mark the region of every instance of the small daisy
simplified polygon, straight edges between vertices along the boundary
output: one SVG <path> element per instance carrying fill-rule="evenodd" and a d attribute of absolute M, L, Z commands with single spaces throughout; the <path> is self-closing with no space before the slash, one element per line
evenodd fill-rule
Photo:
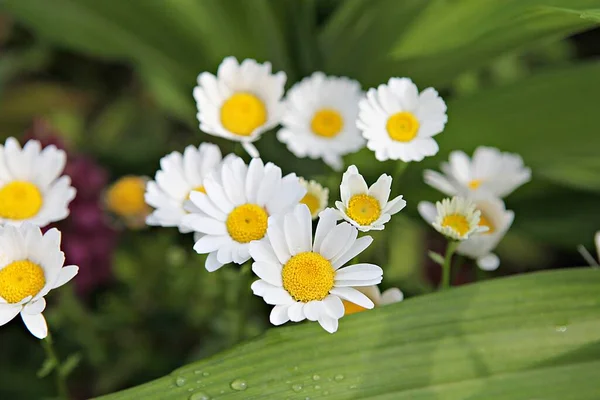
<path fill-rule="evenodd" d="M 148 178 L 140 176 L 129 175 L 121 178 L 116 181 L 108 187 L 104 195 L 104 202 L 107 210 L 119 218 L 128 228 L 139 228 L 144 226 L 145 219 L 151 211 L 144 199 L 144 195 L 147 179 Z"/>
<path fill-rule="evenodd" d="M 52 145 L 46 147 L 42 150 L 40 142 L 36 140 L 29 140 L 22 149 L 15 138 L 9 137 L 4 146 L 0 145 L 0 224 L 11 224 L 18 225 L 26 221 L 41 227 L 66 218 L 69 214 L 68 204 L 74 199 L 76 191 L 71 185 L 71 179 L 67 176 L 60 176 L 64 169 L 66 161 L 66 153 Z"/>
<path fill-rule="evenodd" d="M 280 325 L 288 321 L 298 322 L 306 319 L 319 322 L 326 331 L 333 333 L 338 329 L 338 319 L 344 315 L 344 306 L 342 300 L 347 300 L 362 307 L 369 309 L 374 306 L 373 301 L 353 287 L 375 285 L 382 281 L 382 268 L 372 264 L 357 264 L 342 268 L 347 263 L 367 248 L 373 240 L 369 235 L 357 239 L 358 231 L 345 221 L 337 225 L 337 215 L 334 209 L 327 209 L 321 213 L 313 242 L 312 226 L 310 212 L 305 205 L 298 205 L 292 212 L 275 217 L 269 227 L 266 240 L 255 242 L 250 245 L 250 252 L 254 262 L 251 270 L 261 279 L 254 282 L 251 287 L 254 294 L 263 298 L 267 304 L 274 305 L 269 320 L 275 325 Z"/>
<path fill-rule="evenodd" d="M 424 171 L 424 179 L 427 184 L 448 195 L 469 195 L 473 194 L 486 195 L 502 198 L 510 194 L 517 188 L 531 179 L 531 170 L 525 166 L 521 157 L 516 154 L 502 152 L 495 148 L 481 146 L 476 149 L 471 160 L 463 151 L 454 151 L 450 153 L 449 162 L 441 165 L 442 174 L 431 170 Z"/>
<path fill-rule="evenodd" d="M 451 199 L 444 199 L 433 207 L 431 203 L 424 202 L 420 202 L 418 206 L 419 214 L 439 232 L 453 240 L 462 241 L 468 239 L 472 234 L 484 232 L 489 230 L 489 225 L 480 225 L 480 218 L 481 212 L 477 210 L 475 205 L 471 200 L 460 197 L 454 197 Z"/>
<path fill-rule="evenodd" d="M 57 229 L 51 229 L 42 235 L 41 229 L 27 222 L 18 227 L 8 225 L 0 228 L 0 326 L 6 324 L 20 313 L 24 323 L 29 330 L 36 338 L 43 339 L 49 333 L 43 313 L 46 303 L 44 298 L 51 290 L 59 287 L 70 281 L 78 273 L 78 266 L 63 266 L 65 258 L 64 253 L 60 250 L 61 234 Z"/>
<path fill-rule="evenodd" d="M 378 161 L 393 160 L 401 160 L 405 162 L 420 161 L 425 157 L 435 155 L 439 149 L 438 144 L 432 137 L 442 132 L 447 121 L 446 105 L 435 89 L 429 87 L 420 93 L 415 85 L 409 78 L 391 78 L 387 84 L 383 84 L 376 88 L 369 89 L 365 97 L 359 103 L 359 116 L 357 124 L 367 142 L 367 147 L 374 152 Z"/>
<path fill-rule="evenodd" d="M 406 202 L 401 195 L 388 202 L 391 190 L 392 178 L 388 175 L 382 174 L 374 184 L 368 187 L 364 179 L 360 174 L 356 166 L 351 165 L 343 175 L 340 190 L 341 200 L 335 203 L 341 217 L 356 227 L 361 231 L 365 232 L 371 230 L 384 230 L 384 224 L 391 220 L 391 216 L 399 212 L 406 206 Z"/>
<path fill-rule="evenodd" d="M 468 257 L 474 259 L 481 270 L 492 271 L 498 268 L 500 264 L 500 260 L 493 252 L 510 227 L 514 219 L 514 212 L 506 209 L 503 201 L 495 198 L 488 198 L 480 197 L 472 200 L 476 208 L 480 212 L 480 216 L 478 225 L 483 228 L 487 228 L 487 231 L 479 234 L 471 235 L 468 239 L 461 242 L 456 251 L 457 253 Z M 429 202 L 421 202 L 418 206 L 419 211 L 424 218 L 430 223 L 434 222 L 436 211 L 435 206 Z"/>
<path fill-rule="evenodd" d="M 198 85 L 194 89 L 193 94 L 197 104 L 198 112 L 197 117 L 200 123 L 200 129 L 209 134 L 241 142 L 245 150 L 253 157 L 259 157 L 258 151 L 252 143 L 260 138 L 261 134 L 279 124 L 283 111 L 281 99 L 284 93 L 284 87 L 286 80 L 286 75 L 283 71 L 272 75 L 270 63 L 260 64 L 251 59 L 245 59 L 240 65 L 235 57 L 226 57 L 218 68 L 217 76 L 206 72 L 201 73 L 198 77 Z"/>
<path fill-rule="evenodd" d="M 327 76 L 321 72 L 317 72 L 291 87 L 286 96 L 286 110 L 282 120 L 282 129 L 276 134 L 279 141 L 286 144 L 289 150 L 299 158 L 309 157 L 313 159 L 322 158 L 332 169 L 340 171 L 343 167 L 342 156 L 359 150 L 363 147 L 365 142 L 358 129 L 355 122 L 358 115 L 358 103 L 362 96 L 361 86 L 357 81 L 344 77 Z"/>
<path fill-rule="evenodd" d="M 191 212 L 182 218 L 183 225 L 196 232 L 194 250 L 201 254 L 208 254 L 205 265 L 207 270 L 212 272 L 231 262 L 241 264 L 249 259 L 249 244 L 264 237 L 271 222 L 270 216 L 288 212 L 305 196 L 306 191 L 295 174 L 289 174 L 283 177 L 281 169 L 272 163 L 263 164 L 261 159 L 254 158 L 248 166 L 238 156 L 228 156 L 218 170 L 204 179 L 205 192 L 193 191 L 190 196 L 192 208 L 186 208 Z"/>
<path fill-rule="evenodd" d="M 188 146 L 182 154 L 174 151 L 160 160 L 161 169 L 156 173 L 154 181 L 149 181 L 146 186 L 145 199 L 146 203 L 156 209 L 145 219 L 148 225 L 168 227 L 179 227 L 180 232 L 187 233 L 189 229 L 181 226 L 182 217 L 188 213 L 184 208 L 184 203 L 189 200 L 191 191 L 205 192 L 203 184 L 204 178 L 216 169 L 221 162 L 222 158 L 221 152 L 218 146 L 208 143 L 203 143 L 198 147 Z"/>
<path fill-rule="evenodd" d="M 355 288 L 364 294 L 373 301 L 375 307 L 378 307 L 402 301 L 404 297 L 403 293 L 397 288 L 390 288 L 382 293 L 377 285 L 371 285 L 373 286 L 357 287 Z M 345 310 L 345 315 L 348 315 L 367 310 L 365 308 L 351 302 L 344 300 L 343 302 Z"/>
<path fill-rule="evenodd" d="M 307 181 L 303 178 L 299 178 L 300 183 L 307 190 L 306 195 L 299 202 L 307 205 L 311 213 L 312 218 L 315 219 L 317 218 L 319 213 L 327 207 L 329 195 L 329 189 L 325 188 L 314 180 Z"/>

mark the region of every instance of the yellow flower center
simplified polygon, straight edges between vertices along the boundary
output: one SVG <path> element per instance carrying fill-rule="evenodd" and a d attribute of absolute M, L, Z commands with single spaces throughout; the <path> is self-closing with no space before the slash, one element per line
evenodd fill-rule
<path fill-rule="evenodd" d="M 34 296 L 42 290 L 46 283 L 44 271 L 39 265 L 28 260 L 13 261 L 0 271 L 0 296 L 9 303 L 17 303 L 29 296 Z"/>
<path fill-rule="evenodd" d="M 206 191 L 203 185 L 200 185 L 199 187 L 193 188 L 187 196 L 187 201 L 188 199 L 189 201 L 191 192 L 196 191 L 206 194 Z"/>
<path fill-rule="evenodd" d="M 125 217 L 137 216 L 146 212 L 148 208 L 145 202 L 144 196 L 145 188 L 145 181 L 143 178 L 134 176 L 127 176 L 118 180 L 107 190 L 106 197 L 106 203 L 108 210 L 120 216 Z"/>
<path fill-rule="evenodd" d="M 320 199 L 315 195 L 311 193 L 307 193 L 300 201 L 300 203 L 306 204 L 309 209 L 312 216 L 313 216 L 319 211 L 320 207 Z"/>
<path fill-rule="evenodd" d="M 489 228 L 488 231 L 482 233 L 485 234 L 490 234 L 494 232 L 495 231 L 495 227 L 494 226 L 489 219 L 485 216 L 484 217 L 483 212 L 480 216 L 479 226 L 484 226 Z"/>
<path fill-rule="evenodd" d="M 476 180 L 472 180 L 468 183 L 468 187 L 472 190 L 475 190 L 479 188 L 483 181 L 478 179 L 474 179 Z"/>
<path fill-rule="evenodd" d="M 225 101 L 221 108 L 221 122 L 225 129 L 235 134 L 242 136 L 250 136 L 254 130 L 267 122 L 267 110 L 262 100 L 253 94 L 244 92 L 240 92 L 234 94 Z"/>
<path fill-rule="evenodd" d="M 364 194 L 359 194 L 353 196 L 349 201 L 346 212 L 349 217 L 361 225 L 369 225 L 377 220 L 381 214 L 381 208 L 378 200 L 371 196 Z"/>
<path fill-rule="evenodd" d="M 311 122 L 311 129 L 316 135 L 327 138 L 331 138 L 337 136 L 341 131 L 343 127 L 343 118 L 339 112 L 335 110 L 325 108 L 316 112 Z"/>
<path fill-rule="evenodd" d="M 466 217 L 460 214 L 452 214 L 444 217 L 442 221 L 442 226 L 451 228 L 459 234 L 459 235 L 464 236 L 468 232 L 470 227 Z"/>
<path fill-rule="evenodd" d="M 419 122 L 413 114 L 409 112 L 398 112 L 389 117 L 386 126 L 387 131 L 389 135 L 393 140 L 401 142 L 409 142 L 415 138 L 419 129 Z"/>
<path fill-rule="evenodd" d="M 228 232 L 232 239 L 240 243 L 246 243 L 263 238 L 266 233 L 268 225 L 268 214 L 263 208 L 255 204 L 244 204 L 233 209 L 227 218 L 226 225 Z"/>
<path fill-rule="evenodd" d="M 345 310 L 345 315 L 348 315 L 360 312 L 367 310 L 367 309 L 354 303 L 344 300 L 342 300 Z"/>
<path fill-rule="evenodd" d="M 331 263 L 320 254 L 312 252 L 304 252 L 296 255 L 289 259 L 287 263 L 283 266 L 282 275 L 283 287 L 296 301 L 305 302 L 316 300 L 322 300 L 327 296 L 334 285 L 334 277 L 335 273 Z"/>
<path fill-rule="evenodd" d="M 43 199 L 40 191 L 34 184 L 24 181 L 13 181 L 3 186 L 0 190 L 0 217 L 7 219 L 18 220 L 22 220 L 30 218 L 36 215 L 42 207 Z"/>

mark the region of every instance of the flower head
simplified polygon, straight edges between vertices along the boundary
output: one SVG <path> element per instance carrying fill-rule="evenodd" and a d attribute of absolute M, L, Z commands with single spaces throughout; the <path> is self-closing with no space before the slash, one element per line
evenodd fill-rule
<path fill-rule="evenodd" d="M 337 224 L 337 213 L 332 209 L 327 209 L 321 212 L 313 243 L 312 226 L 310 212 L 305 205 L 297 205 L 292 212 L 272 218 L 266 239 L 250 244 L 250 253 L 254 261 L 252 269 L 260 279 L 254 282 L 251 287 L 255 295 L 262 297 L 266 303 L 274 306 L 270 315 L 270 321 L 275 325 L 280 325 L 290 320 L 296 322 L 306 319 L 319 322 L 326 331 L 333 333 L 338 329 L 338 319 L 344 315 L 343 299 L 365 308 L 373 308 L 373 301 L 353 287 L 375 285 L 382 281 L 382 268 L 372 264 L 357 264 L 342 268 L 347 263 L 369 246 L 373 240 L 369 235 L 357 239 L 358 230 L 345 222 Z"/>
<path fill-rule="evenodd" d="M 29 140 L 22 149 L 15 138 L 9 137 L 4 146 L 0 145 L 0 224 L 11 224 L 18 225 L 24 222 L 28 222 L 41 227 L 66 218 L 69 214 L 68 206 L 75 196 L 76 192 L 68 176 L 60 176 L 64 169 L 66 161 L 66 153 L 52 145 L 46 147 L 42 150 L 40 142 L 36 140 Z"/>
<path fill-rule="evenodd" d="M 374 152 L 376 157 L 379 161 L 391 160 L 401 160 L 405 162 L 420 161 L 425 157 L 435 155 L 439 149 L 437 143 L 432 137 L 442 132 L 447 121 L 446 105 L 435 89 L 429 87 L 420 93 L 415 85 L 409 78 L 391 78 L 387 84 L 383 84 L 376 88 L 369 89 L 365 97 L 359 103 L 359 116 L 357 124 L 367 142 L 367 147 Z"/>
<path fill-rule="evenodd" d="M 451 199 L 445 199 L 440 202 L 437 202 L 434 208 L 431 203 L 423 202 L 419 203 L 418 208 L 420 215 L 439 232 L 451 239 L 461 241 L 468 239 L 472 234 L 488 231 L 490 226 L 480 226 L 480 218 L 481 212 L 477 210 L 475 205 L 471 200 L 460 197 L 454 197 Z"/>
<path fill-rule="evenodd" d="M 365 142 L 358 129 L 355 122 L 358 115 L 358 103 L 362 95 L 360 84 L 356 81 L 343 77 L 329 77 L 321 72 L 316 72 L 294 85 L 288 92 L 286 98 L 286 109 L 282 122 L 282 129 L 277 133 L 277 137 L 281 142 L 285 143 L 290 151 L 300 158 L 309 157 L 313 159 L 322 158 L 326 164 L 336 170 L 341 170 L 343 166 L 342 156 L 359 150 L 363 147 Z"/>
<path fill-rule="evenodd" d="M 238 156 L 230 155 L 224 161 L 219 169 L 204 180 L 205 192 L 193 191 L 190 196 L 191 203 L 188 209 L 189 213 L 182 218 L 182 224 L 197 233 L 194 250 L 201 254 L 208 254 L 205 266 L 211 272 L 230 262 L 241 264 L 249 259 L 249 244 L 264 237 L 272 221 L 271 216 L 287 212 L 297 205 L 306 193 L 295 174 L 289 174 L 283 177 L 281 169 L 272 163 L 263 164 L 261 159 L 254 158 L 248 166 Z"/>
<path fill-rule="evenodd" d="M 155 180 L 147 182 L 145 197 L 146 203 L 155 209 L 147 218 L 145 222 L 149 225 L 168 227 L 178 227 L 181 233 L 189 233 L 189 229 L 181 225 L 182 217 L 188 213 L 184 208 L 184 204 L 189 200 L 191 191 L 205 192 L 204 185 L 204 179 L 220 165 L 222 157 L 219 147 L 209 143 L 203 143 L 198 147 L 188 146 L 182 154 L 174 151 L 160 160 L 161 169 L 155 174 Z"/>
<path fill-rule="evenodd" d="M 313 180 L 307 181 L 303 178 L 299 178 L 300 183 L 306 190 L 306 195 L 299 202 L 307 205 L 311 213 L 312 218 L 315 219 L 317 218 L 319 213 L 327 207 L 329 195 L 329 189 L 324 187 L 317 182 Z"/>
<path fill-rule="evenodd" d="M 463 151 L 454 151 L 450 153 L 449 162 L 441 165 L 442 174 L 431 170 L 424 171 L 424 179 L 427 184 L 448 195 L 487 195 L 502 198 L 510 194 L 517 188 L 531 179 L 531 170 L 525 166 L 521 157 L 516 154 L 502 152 L 495 148 L 481 146 L 476 149 L 471 160 Z"/>
<path fill-rule="evenodd" d="M 389 288 L 382 293 L 378 285 L 371 285 L 373 286 L 356 287 L 356 289 L 363 293 L 370 299 L 371 299 L 376 307 L 387 305 L 402 301 L 404 297 L 403 293 L 397 288 Z M 344 300 L 343 302 L 345 310 L 345 315 L 348 315 L 367 310 L 365 308 L 351 302 Z"/>
<path fill-rule="evenodd" d="M 406 206 L 406 202 L 401 195 L 389 201 L 392 179 L 389 175 L 382 174 L 374 184 L 368 187 L 363 177 L 359 172 L 355 165 L 351 165 L 343 175 L 340 189 L 341 201 L 336 201 L 336 206 L 341 217 L 356 227 L 361 231 L 378 230 L 384 229 L 384 224 L 390 220 L 392 215 L 396 214 Z"/>
<path fill-rule="evenodd" d="M 240 65 L 235 57 L 226 57 L 220 65 L 216 76 L 207 72 L 201 73 L 198 77 L 198 85 L 194 89 L 193 93 L 198 109 L 197 117 L 200 123 L 200 129 L 209 134 L 240 142 L 248 153 L 253 157 L 259 157 L 258 151 L 252 143 L 260 138 L 262 133 L 276 126 L 280 121 L 283 110 L 281 99 L 283 95 L 286 76 L 283 71 L 272 75 L 270 63 L 260 64 L 251 59 L 245 59 Z"/>
<path fill-rule="evenodd" d="M 30 332 L 36 337 L 42 339 L 46 337 L 48 331 L 46 321 L 42 314 L 46 305 L 44 297 L 53 289 L 60 287 L 72 279 L 78 273 L 78 267 L 72 265 L 63 267 L 64 261 L 64 253 L 60 250 L 61 234 L 57 229 L 51 229 L 42 235 L 41 229 L 27 222 L 18 227 L 7 225 L 0 228 L 0 326 L 10 321 L 19 313 Z"/>
<path fill-rule="evenodd" d="M 144 225 L 144 221 L 150 212 L 150 208 L 146 203 L 144 199 L 144 194 L 147 180 L 145 177 L 129 175 L 121 178 L 108 187 L 104 197 L 106 208 L 122 220 L 129 228 L 138 228 Z"/>

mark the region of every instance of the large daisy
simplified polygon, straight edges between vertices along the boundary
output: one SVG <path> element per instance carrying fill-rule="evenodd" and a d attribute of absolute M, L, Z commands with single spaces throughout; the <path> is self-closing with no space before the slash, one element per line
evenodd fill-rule
<path fill-rule="evenodd" d="M 334 333 L 338 327 L 338 319 L 344 315 L 343 299 L 365 308 L 371 308 L 375 305 L 369 298 L 353 287 L 375 285 L 382 281 L 382 269 L 376 265 L 363 263 L 345 267 L 343 266 L 368 247 L 373 240 L 369 235 L 357 239 L 358 230 L 345 222 L 337 224 L 337 213 L 332 208 L 321 212 L 313 243 L 313 236 L 310 212 L 305 205 L 298 205 L 292 212 L 272 218 L 266 239 L 251 244 L 250 253 L 254 261 L 252 269 L 260 279 L 254 282 L 251 287 L 255 295 L 262 296 L 266 303 L 274 306 L 270 315 L 270 321 L 275 325 L 280 325 L 290 320 L 296 322 L 306 319 L 318 322 L 327 332 Z"/>
<path fill-rule="evenodd" d="M 192 191 L 205 192 L 203 183 L 205 178 L 218 167 L 222 159 L 219 147 L 209 143 L 202 143 L 199 147 L 187 146 L 182 154 L 174 151 L 160 160 L 161 169 L 156 173 L 154 181 L 149 181 L 146 186 L 145 202 L 156 209 L 147 217 L 146 224 L 167 227 L 178 227 L 182 233 L 190 232 L 189 228 L 180 225 L 183 216 L 187 214 L 184 205 L 189 198 Z"/>
<path fill-rule="evenodd" d="M 260 64 L 251 59 L 245 59 L 240 65 L 235 57 L 226 57 L 219 67 L 216 76 L 207 72 L 201 73 L 198 77 L 198 85 L 194 89 L 193 94 L 196 101 L 198 110 L 197 117 L 200 123 L 200 129 L 209 134 L 241 142 L 245 150 L 253 157 L 259 157 L 258 151 L 252 143 L 260 138 L 261 134 L 279 124 L 283 110 L 281 99 L 283 95 L 286 75 L 283 71 L 272 75 L 270 63 Z"/>
<path fill-rule="evenodd" d="M 374 184 L 368 187 L 363 177 L 359 172 L 356 166 L 351 165 L 343 175 L 340 190 L 341 200 L 335 203 L 341 217 L 356 227 L 361 231 L 378 230 L 384 230 L 384 224 L 391 220 L 391 216 L 399 212 L 406 206 L 406 202 L 401 195 L 391 200 L 389 198 L 391 191 L 392 178 L 388 175 L 382 174 Z"/>
<path fill-rule="evenodd" d="M 42 235 L 41 229 L 27 222 L 18 227 L 8 225 L 0 228 L 0 326 L 10 321 L 20 313 L 23 321 L 31 333 L 36 337 L 42 339 L 47 336 L 48 330 L 43 314 L 46 304 L 44 297 L 53 289 L 60 287 L 72 279 L 78 273 L 78 266 L 63 266 L 65 258 L 64 253 L 60 250 L 61 234 L 57 229 L 51 229 Z"/>
<path fill-rule="evenodd" d="M 489 230 L 489 225 L 485 224 L 480 224 L 481 211 L 477 209 L 475 204 L 469 199 L 460 197 L 454 197 L 451 199 L 444 199 L 434 205 L 427 202 L 420 202 L 418 205 L 418 210 L 422 217 L 436 229 L 436 230 L 452 240 L 463 241 L 468 239 L 472 235 L 484 232 Z"/>
<path fill-rule="evenodd" d="M 42 150 L 40 142 L 36 140 L 29 140 L 22 149 L 15 138 L 9 137 L 4 146 L 0 145 L 0 224 L 13 224 L 18 225 L 26 221 L 41 227 L 66 218 L 69 214 L 68 206 L 75 196 L 76 191 L 71 185 L 71 179 L 67 176 L 61 176 L 66 162 L 66 153 L 52 145 L 46 147 Z"/>
<path fill-rule="evenodd" d="M 424 171 L 424 179 L 427 184 L 448 195 L 489 195 L 502 198 L 510 194 L 517 188 L 531 179 L 531 170 L 525 166 L 521 157 L 517 154 L 502 152 L 496 148 L 480 146 L 476 149 L 471 160 L 463 151 L 454 151 L 450 153 L 449 162 L 440 164 L 443 174 L 430 170 Z"/>
<path fill-rule="evenodd" d="M 264 237 L 272 220 L 270 217 L 291 210 L 306 195 L 306 190 L 300 183 L 295 174 L 282 175 L 281 169 L 272 163 L 263 164 L 262 159 L 253 159 L 248 166 L 238 156 L 228 156 L 219 169 L 204 180 L 205 193 L 200 191 L 193 191 L 190 196 L 192 206 L 189 213 L 182 218 L 183 225 L 196 232 L 194 250 L 201 254 L 208 254 L 205 265 L 208 271 L 214 271 L 231 262 L 241 264 L 249 259 L 249 244 Z"/>
<path fill-rule="evenodd" d="M 420 93 L 415 85 L 409 78 L 391 78 L 387 84 L 383 84 L 376 88 L 369 89 L 365 98 L 359 102 L 359 116 L 357 124 L 367 142 L 367 147 L 374 152 L 376 157 L 379 161 L 391 160 L 401 160 L 405 162 L 420 161 L 425 157 L 435 155 L 439 149 L 438 144 L 432 137 L 442 132 L 447 121 L 446 105 L 435 89 L 429 87 Z"/>
<path fill-rule="evenodd" d="M 365 142 L 358 129 L 355 122 L 358 115 L 358 103 L 362 96 L 361 86 L 357 81 L 344 77 L 327 76 L 321 72 L 316 72 L 291 87 L 286 96 L 286 109 L 282 122 L 282 127 L 277 134 L 277 138 L 286 145 L 290 151 L 300 158 L 309 157 L 313 159 L 321 158 L 327 164 L 335 170 L 341 170 L 343 166 L 342 155 L 357 151 L 363 147 Z"/>

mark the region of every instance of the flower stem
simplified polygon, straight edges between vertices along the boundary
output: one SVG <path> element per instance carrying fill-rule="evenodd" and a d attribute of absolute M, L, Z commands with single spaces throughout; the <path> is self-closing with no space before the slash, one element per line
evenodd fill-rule
<path fill-rule="evenodd" d="M 66 381 L 65 376 L 61 375 L 60 367 L 61 363 L 54 348 L 54 343 L 49 332 L 47 337 L 41 341 L 46 354 L 47 359 L 55 365 L 54 369 L 55 379 L 56 384 L 59 396 L 59 398 L 63 400 L 67 400 L 70 398 Z"/>
<path fill-rule="evenodd" d="M 452 257 L 458 246 L 459 242 L 455 241 L 449 241 L 447 247 L 443 266 L 442 267 L 442 275 L 441 290 L 449 289 L 451 285 L 450 279 L 451 275 L 451 263 Z"/>

